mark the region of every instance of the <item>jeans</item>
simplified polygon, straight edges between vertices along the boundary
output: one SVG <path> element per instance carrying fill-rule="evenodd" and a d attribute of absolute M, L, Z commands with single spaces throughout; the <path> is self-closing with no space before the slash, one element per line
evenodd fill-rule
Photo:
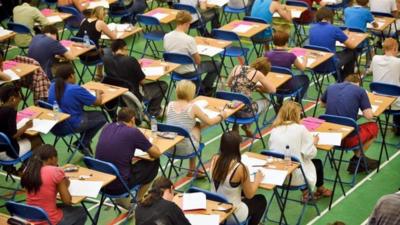
<path fill-rule="evenodd" d="M 337 65 L 337 70 L 340 74 L 337 75 L 336 80 L 338 82 L 343 82 L 345 78 L 349 75 L 354 73 L 354 69 L 356 61 L 357 55 L 355 50 L 348 49 L 344 49 L 343 51 L 335 53 L 338 59 Z"/>
<path fill-rule="evenodd" d="M 80 133 L 82 138 L 83 134 L 85 136 L 82 140 L 84 147 L 90 147 L 90 143 L 93 138 L 97 133 L 106 123 L 106 118 L 105 118 L 103 113 L 99 111 L 86 111 L 84 112 L 83 113 L 82 118 L 79 124 L 79 126 L 74 128 L 74 132 Z"/>
<path fill-rule="evenodd" d="M 163 81 L 159 81 L 151 83 L 145 84 L 143 86 L 144 95 L 144 98 L 149 101 L 148 107 L 148 111 L 150 115 L 154 116 L 158 116 L 161 112 L 161 104 L 168 87 L 167 83 Z"/>
<path fill-rule="evenodd" d="M 71 206 L 63 204 L 57 204 L 57 207 L 63 210 L 63 217 L 61 221 L 57 224 L 60 225 L 84 225 L 86 221 L 87 217 L 87 215 L 83 207 L 79 206 Z"/>
<path fill-rule="evenodd" d="M 316 183 L 316 187 L 320 187 L 324 185 L 324 170 L 322 162 L 320 159 L 312 159 L 312 163 L 313 163 L 316 170 L 317 179 Z"/>

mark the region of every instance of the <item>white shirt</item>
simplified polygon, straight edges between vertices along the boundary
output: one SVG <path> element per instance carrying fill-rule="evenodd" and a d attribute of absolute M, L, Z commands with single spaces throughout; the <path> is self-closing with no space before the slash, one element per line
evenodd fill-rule
<path fill-rule="evenodd" d="M 317 150 L 314 144 L 313 136 L 304 126 L 300 124 L 293 123 L 288 125 L 283 125 L 272 129 L 268 144 L 270 150 L 284 154 L 287 145 L 291 151 L 291 155 L 298 158 L 300 161 L 302 166 L 308 182 L 311 188 L 314 188 L 316 183 L 316 170 L 314 165 L 311 160 L 317 155 Z M 300 185 L 304 184 L 304 180 L 301 172 L 298 168 L 293 174 L 292 178 L 291 185 Z"/>
<path fill-rule="evenodd" d="M 378 82 L 391 84 L 395 85 L 400 86 L 400 58 L 398 58 L 393 56 L 381 55 L 375 55 L 373 58 L 370 67 L 371 72 L 372 70 L 373 78 L 373 82 Z M 392 108 L 393 109 L 400 109 L 400 98 L 398 98 L 396 102 L 393 103 Z"/>
<path fill-rule="evenodd" d="M 394 11 L 397 11 L 397 7 L 396 0 L 370 0 L 370 10 L 373 12 L 391 13 L 390 14 Z"/>

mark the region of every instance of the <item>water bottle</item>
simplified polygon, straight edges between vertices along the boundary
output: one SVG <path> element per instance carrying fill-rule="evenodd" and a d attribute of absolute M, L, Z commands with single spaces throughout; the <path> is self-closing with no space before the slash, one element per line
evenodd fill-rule
<path fill-rule="evenodd" d="M 58 101 L 54 101 L 53 104 L 53 114 L 54 114 L 53 116 L 54 120 L 58 120 L 58 115 L 60 111 L 59 106 L 57 102 Z"/>
<path fill-rule="evenodd" d="M 291 166 L 291 153 L 289 145 L 286 145 L 284 155 L 284 160 L 288 166 Z"/>
<path fill-rule="evenodd" d="M 157 129 L 158 129 L 157 126 L 157 121 L 154 115 L 153 117 L 152 115 L 151 120 L 151 124 L 152 138 L 155 138 L 156 137 Z"/>
<path fill-rule="evenodd" d="M 86 30 L 85 29 L 83 39 L 85 46 L 89 47 L 90 45 L 90 40 Z"/>

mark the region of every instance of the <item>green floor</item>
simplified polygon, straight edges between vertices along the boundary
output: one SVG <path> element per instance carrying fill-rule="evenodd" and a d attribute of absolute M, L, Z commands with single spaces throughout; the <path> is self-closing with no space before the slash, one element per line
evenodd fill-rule
<path fill-rule="evenodd" d="M 317 203 L 322 215 L 318 216 L 314 208 L 309 206 L 300 224 L 328 224 L 338 220 L 350 225 L 363 223 L 367 219 L 377 200 L 383 195 L 395 192 L 400 186 L 400 175 L 397 170 L 398 170 L 400 162 L 397 158 L 398 154 L 398 148 L 390 144 L 388 148 L 390 159 L 384 162 L 379 173 L 373 172 L 369 174 L 359 174 L 357 177 L 357 184 L 353 188 L 345 186 L 347 196 L 343 198 L 339 188 L 337 191 L 334 200 L 334 206 L 332 210 L 327 210 L 329 199 L 320 199 Z M 202 136 L 202 141 L 207 145 L 202 158 L 206 163 L 218 150 L 221 131 L 220 126 L 214 126 L 203 131 Z M 99 224 L 134 224 L 133 219 L 125 220 L 126 214 L 124 210 L 122 214 L 117 213 L 111 206 L 103 206 L 100 217 Z M 298 203 L 293 203 L 289 202 L 285 212 L 289 224 L 295 224 L 302 206 Z M 303 102 L 306 107 L 307 115 L 312 115 L 316 93 L 314 83 L 309 88 L 307 99 Z M 276 201 L 269 202 L 269 199 L 272 193 L 269 191 L 258 191 L 267 197 L 270 208 L 268 212 L 268 217 L 273 219 L 278 217 L 279 213 Z M 69 155 L 66 151 L 66 146 L 60 143 L 56 145 L 59 155 L 59 164 L 64 165 Z M 145 43 L 141 35 L 134 43 L 134 56 L 139 59 Z M 184 191 L 188 188 L 188 181 L 181 176 L 180 177 L 172 178 L 179 190 Z M 378 158 L 381 143 L 375 142 L 368 151 L 367 155 L 372 158 Z M 98 208 L 98 199 L 91 199 L 86 204 L 93 216 Z M 387 137 L 387 143 L 400 143 L 400 138 L 394 136 L 390 130 Z M 1 172 L 0 182 L 2 186 L 16 187 L 18 182 L 14 183 L 4 181 L 4 173 Z M 204 188 L 209 188 L 209 183 L 205 180 L 194 181 L 194 185 Z M 324 171 L 327 178 L 333 178 L 333 169 L 327 164 Z M 252 149 L 255 152 L 259 152 L 263 149 L 261 141 L 257 140 Z M 267 143 L 269 136 L 269 126 L 263 128 L 263 139 Z M 342 179 L 350 179 L 350 175 L 346 172 L 346 165 L 343 165 L 341 173 Z M 73 158 L 73 163 L 83 165 L 82 159 L 82 155 L 78 154 Z M 43 137 L 46 143 L 53 143 L 54 137 L 51 135 L 44 135 Z M 9 59 L 19 53 L 17 49 L 13 48 L 9 53 L 8 57 Z M 295 191 L 289 196 L 296 199 L 300 199 L 300 191 Z M 2 189 L 0 192 L 0 196 L 9 196 L 10 192 Z M 20 192 L 15 199 L 23 201 L 25 194 Z M 317 158 L 324 159 L 326 152 L 320 151 Z M 272 118 L 274 114 L 272 109 L 270 109 L 267 118 Z M 329 189 L 333 186 L 332 182 L 327 181 L 326 185 Z M 317 115 L 323 114 L 323 110 L 319 108 Z M 90 76 L 86 74 L 85 81 L 90 80 Z M 243 146 L 243 151 L 247 151 L 249 146 Z M 1 207 L 0 212 L 6 212 L 5 208 Z M 0 199 L 0 206 L 4 205 L 4 201 Z M 165 165 L 165 158 L 162 158 L 162 165 Z M 368 87 L 368 83 L 364 83 L 364 87 Z M 249 42 L 245 42 L 248 47 L 250 47 Z M 158 45 L 161 51 L 163 45 Z M 345 156 L 350 159 L 351 154 Z M 95 147 L 96 139 L 92 146 Z M 195 35 L 194 30 L 190 34 Z M 250 57 L 254 60 L 254 54 Z M 79 70 L 80 68 L 79 62 L 77 62 Z M 265 224 L 271 223 L 266 220 Z M 226 63 L 229 67 L 231 63 Z M 234 60 L 235 64 L 238 62 Z M 256 98 L 260 96 L 253 96 Z"/>

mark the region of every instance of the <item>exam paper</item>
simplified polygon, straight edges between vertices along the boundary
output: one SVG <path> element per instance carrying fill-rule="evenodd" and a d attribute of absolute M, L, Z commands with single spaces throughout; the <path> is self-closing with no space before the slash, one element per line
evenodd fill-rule
<path fill-rule="evenodd" d="M 1 80 L 0 83 L 0 85 L 4 83 L 12 81 L 19 80 L 20 78 L 15 72 L 10 69 L 6 69 L 8 70 L 4 70 L 3 73 L 5 73 L 10 79 L 9 81 L 5 81 Z"/>
<path fill-rule="evenodd" d="M 90 3 L 89 1 L 88 9 L 93 9 L 97 7 L 101 6 L 105 8 L 109 8 L 109 5 L 108 1 L 91 1 Z"/>
<path fill-rule="evenodd" d="M 70 191 L 71 196 L 83 196 L 87 197 L 96 198 L 98 195 L 103 183 L 102 181 L 88 181 L 74 180 L 70 180 L 69 193 Z"/>
<path fill-rule="evenodd" d="M 193 103 L 195 104 L 201 108 L 206 108 L 208 106 L 208 102 L 205 100 L 199 100 Z"/>
<path fill-rule="evenodd" d="M 378 27 L 376 28 L 373 27 L 372 24 L 373 23 L 367 23 L 367 28 L 369 29 L 378 29 L 382 27 L 384 27 L 382 26 L 386 23 L 383 22 L 375 21 L 378 25 Z"/>
<path fill-rule="evenodd" d="M 168 16 L 168 14 L 164 13 L 156 13 L 150 16 L 157 18 L 159 21 Z"/>
<path fill-rule="evenodd" d="M 13 32 L 12 31 L 1 28 L 0 29 L 0 36 L 4 36 L 9 34 Z"/>
<path fill-rule="evenodd" d="M 154 67 L 146 67 L 142 68 L 142 70 L 146 76 L 160 76 L 164 74 L 165 67 L 163 66 L 156 66 Z"/>
<path fill-rule="evenodd" d="M 230 1 L 228 0 L 207 0 L 207 4 L 215 5 L 219 7 L 223 7 L 225 5 Z"/>
<path fill-rule="evenodd" d="M 279 186 L 283 184 L 287 176 L 288 172 L 285 170 L 269 169 L 261 167 L 262 168 L 257 168 L 263 173 L 264 177 L 264 178 L 261 183 L 266 184 L 270 184 L 279 185 Z"/>
<path fill-rule="evenodd" d="M 61 22 L 63 21 L 61 17 L 57 15 L 55 16 L 50 16 L 46 17 L 50 24 L 55 24 L 53 23 Z"/>
<path fill-rule="evenodd" d="M 252 25 L 245 25 L 241 24 L 237 26 L 233 29 L 232 30 L 233 32 L 238 33 L 244 33 L 248 32 L 251 28 L 252 30 Z"/>
<path fill-rule="evenodd" d="M 211 46 L 207 45 L 197 45 L 198 54 L 207 56 L 212 57 L 224 51 L 224 49 Z"/>
<path fill-rule="evenodd" d="M 146 152 L 140 149 L 137 149 L 136 147 L 134 154 L 135 157 L 139 157 L 148 156 L 150 155 Z"/>
<path fill-rule="evenodd" d="M 187 210 L 206 209 L 206 196 L 205 194 L 201 192 L 196 192 L 198 193 L 184 193 L 183 195 L 182 208 L 184 211 Z"/>
<path fill-rule="evenodd" d="M 58 121 L 56 120 L 38 119 L 33 119 L 33 126 L 27 130 L 30 131 L 34 131 L 39 132 L 45 134 L 49 133 L 50 130 L 56 125 Z"/>
<path fill-rule="evenodd" d="M 292 9 L 291 14 L 292 18 L 300 18 L 301 15 L 301 11 L 293 10 Z"/>
<path fill-rule="evenodd" d="M 130 24 L 121 24 L 111 23 L 107 25 L 110 30 L 114 31 L 123 32 L 127 30 L 130 26 Z"/>
<path fill-rule="evenodd" d="M 371 105 L 372 112 L 375 113 L 376 113 L 376 112 L 379 107 L 378 105 Z M 360 108 L 358 111 L 358 115 L 362 116 L 363 114 Z"/>
<path fill-rule="evenodd" d="M 318 135 L 319 138 L 318 145 L 331 145 L 340 146 L 341 144 L 342 137 L 342 133 L 338 132 L 310 132 L 314 135 Z"/>
<path fill-rule="evenodd" d="M 185 216 L 189 221 L 191 225 L 218 225 L 220 220 L 220 218 L 218 214 L 205 215 L 199 214 L 185 214 Z"/>
<path fill-rule="evenodd" d="M 307 65 L 305 66 L 310 67 L 314 62 L 315 64 L 316 59 L 314 58 L 308 57 L 307 60 Z M 301 62 L 299 63 L 303 63 L 304 57 L 302 56 L 296 58 Z"/>

